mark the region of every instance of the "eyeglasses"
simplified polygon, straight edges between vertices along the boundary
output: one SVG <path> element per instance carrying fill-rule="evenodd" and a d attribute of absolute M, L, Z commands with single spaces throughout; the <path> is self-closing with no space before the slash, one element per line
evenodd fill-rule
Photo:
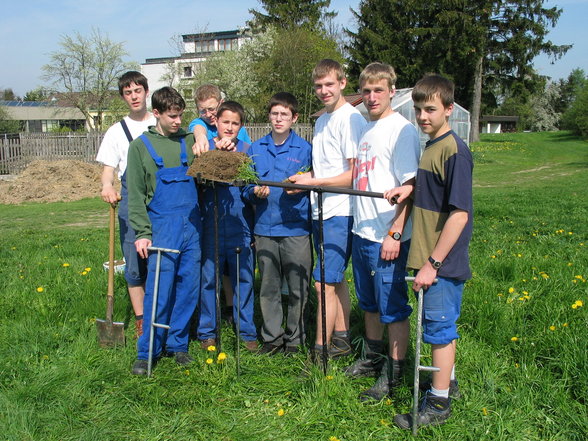
<path fill-rule="evenodd" d="M 209 108 L 205 108 L 199 109 L 199 113 L 200 115 L 204 115 L 209 114 L 207 113 L 213 114 L 217 111 L 218 107 L 211 107 Z"/>
<path fill-rule="evenodd" d="M 284 121 L 287 121 L 292 119 L 292 115 L 285 112 L 270 112 L 269 115 L 270 119 L 275 120 L 277 120 L 279 116 L 279 118 Z"/>

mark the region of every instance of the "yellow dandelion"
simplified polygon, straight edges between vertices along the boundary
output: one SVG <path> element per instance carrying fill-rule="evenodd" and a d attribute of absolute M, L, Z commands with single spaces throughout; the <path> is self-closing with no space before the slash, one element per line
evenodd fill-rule
<path fill-rule="evenodd" d="M 568 327 L 568 323 L 566 322 L 562 324 L 562 327 Z"/>
<path fill-rule="evenodd" d="M 222 362 L 222 361 L 226 360 L 227 356 L 226 353 L 222 352 L 218 354 L 218 359 L 217 357 L 218 362 Z"/>
<path fill-rule="evenodd" d="M 531 297 L 532 296 L 526 295 L 524 296 L 523 296 L 525 300 L 529 300 Z"/>
<path fill-rule="evenodd" d="M 25 277 L 22 275 L 19 276 L 20 279 L 24 279 Z"/>
<path fill-rule="evenodd" d="M 541 273 L 540 275 L 545 279 L 549 279 L 550 277 L 549 275 L 545 273 Z"/>
<path fill-rule="evenodd" d="M 81 275 L 85 275 L 84 276 L 88 274 L 87 271 L 83 271 L 82 270 Z"/>
<path fill-rule="evenodd" d="M 213 359 L 211 358 L 207 358 L 206 361 L 207 364 L 210 365 L 213 363 Z"/>
<path fill-rule="evenodd" d="M 517 255 L 518 258 L 521 258 L 522 256 L 521 252 L 520 254 L 519 252 Z"/>
<path fill-rule="evenodd" d="M 332 375 L 328 375 L 324 378 L 328 381 L 333 380 L 333 376 Z"/>
<path fill-rule="evenodd" d="M 509 293 L 511 294 L 515 292 L 515 289 L 512 287 L 511 286 L 508 290 Z"/>
<path fill-rule="evenodd" d="M 492 255 L 491 258 L 494 259 L 496 258 L 496 255 Z"/>
<path fill-rule="evenodd" d="M 285 412 L 283 408 L 280 408 L 277 413 L 277 415 L 281 417 L 282 416 L 286 413 Z"/>
<path fill-rule="evenodd" d="M 548 328 L 552 331 L 555 331 L 556 330 L 556 326 L 552 325 Z"/>
<path fill-rule="evenodd" d="M 515 336 L 513 336 L 512 338 L 511 336 L 511 341 L 516 342 L 520 339 L 519 338 Z"/>
<path fill-rule="evenodd" d="M 504 295 L 502 293 L 498 293 L 497 295 L 498 297 L 502 297 Z"/>
<path fill-rule="evenodd" d="M 42 358 L 44 360 L 48 360 L 49 358 L 49 356 L 47 355 L 43 355 Z"/>
<path fill-rule="evenodd" d="M 380 423 L 385 426 L 389 426 L 390 424 L 390 422 L 386 420 L 382 419 L 381 418 Z"/>
<path fill-rule="evenodd" d="M 391 399 L 387 399 L 385 402 L 386 405 L 390 406 L 392 403 Z"/>
<path fill-rule="evenodd" d="M 569 235 L 573 235 L 573 232 L 569 231 L 568 234 Z"/>
<path fill-rule="evenodd" d="M 520 364 L 519 363 L 515 363 L 515 368 L 519 368 L 520 366 Z"/>
<path fill-rule="evenodd" d="M 16 247 L 14 246 L 10 248 L 13 250 L 16 250 Z"/>
<path fill-rule="evenodd" d="M 89 272 L 91 271 L 91 268 L 90 267 L 86 267 L 84 270 L 84 271 Z"/>
<path fill-rule="evenodd" d="M 185 370 L 184 373 L 187 377 L 188 376 L 190 375 L 190 370 Z"/>
<path fill-rule="evenodd" d="M 39 294 L 40 293 L 44 291 L 44 288 L 41 286 L 40 286 L 36 288 L 36 290 Z"/>
<path fill-rule="evenodd" d="M 210 345 L 207 347 L 207 351 L 212 352 L 216 351 L 216 347 L 214 345 Z"/>
<path fill-rule="evenodd" d="M 71 265 L 68 263 L 63 263 L 62 266 L 64 267 L 68 267 Z"/>
<path fill-rule="evenodd" d="M 488 412 L 486 407 L 483 407 L 482 410 L 483 415 L 486 416 L 488 415 Z"/>
<path fill-rule="evenodd" d="M 583 302 L 582 300 L 578 300 L 574 303 L 578 306 L 576 307 L 581 307 L 583 306 Z"/>
<path fill-rule="evenodd" d="M 571 266 L 574 264 L 572 262 L 568 262 L 567 265 L 567 266 Z"/>
<path fill-rule="evenodd" d="M 330 436 L 329 439 L 329 441 L 340 441 L 340 439 L 335 436 Z"/>
<path fill-rule="evenodd" d="M 269 404 L 269 399 L 265 399 L 263 402 L 266 404 Z"/>

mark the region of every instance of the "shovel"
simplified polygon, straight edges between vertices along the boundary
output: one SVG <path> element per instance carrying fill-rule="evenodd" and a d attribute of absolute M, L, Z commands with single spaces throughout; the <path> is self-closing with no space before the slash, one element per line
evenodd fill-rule
<path fill-rule="evenodd" d="M 110 204 L 109 234 L 109 256 L 108 279 L 107 304 L 106 311 L 106 320 L 96 319 L 98 341 L 101 347 L 112 347 L 125 344 L 124 323 L 120 322 L 113 322 L 112 319 L 114 303 L 114 249 L 115 227 L 115 204 Z"/>

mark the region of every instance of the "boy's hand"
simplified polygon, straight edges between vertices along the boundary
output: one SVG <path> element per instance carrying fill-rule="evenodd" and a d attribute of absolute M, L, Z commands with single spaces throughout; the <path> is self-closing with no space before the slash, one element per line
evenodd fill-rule
<path fill-rule="evenodd" d="M 253 190 L 255 196 L 261 199 L 265 199 L 269 196 L 270 190 L 268 186 L 255 186 Z"/>
<path fill-rule="evenodd" d="M 384 198 L 388 200 L 388 202 L 392 205 L 401 203 L 409 197 L 412 193 L 414 189 L 414 185 L 410 184 L 406 184 L 401 186 L 393 188 L 384 192 Z"/>
<path fill-rule="evenodd" d="M 115 190 L 113 186 L 109 185 L 110 186 L 103 186 L 101 193 L 101 197 L 104 202 L 112 204 L 116 204 L 121 198 L 120 194 Z"/>
<path fill-rule="evenodd" d="M 418 272 L 413 283 L 412 289 L 417 292 L 422 288 L 425 290 L 429 288 L 433 284 L 435 279 L 437 276 L 437 270 L 427 261 L 423 266 Z"/>
<path fill-rule="evenodd" d="M 147 248 L 151 246 L 153 242 L 149 239 L 139 239 L 134 242 L 136 243 L 135 244 L 136 250 L 140 257 L 146 259 L 148 256 L 148 250 Z"/>
<path fill-rule="evenodd" d="M 306 172 L 304 173 L 299 173 L 291 176 L 287 179 L 292 183 L 303 185 L 311 185 L 313 180 L 311 172 Z M 308 190 L 296 189 L 285 189 L 285 192 L 289 195 L 297 194 Z"/>
<path fill-rule="evenodd" d="M 201 154 L 209 150 L 209 142 L 206 136 L 207 135 L 195 135 L 195 143 L 192 147 L 192 150 L 195 156 L 199 157 Z"/>
<path fill-rule="evenodd" d="M 392 238 L 387 234 L 382 243 L 381 252 L 381 259 L 385 261 L 390 261 L 395 260 L 399 256 L 400 250 L 400 246 L 401 242 Z"/>
<path fill-rule="evenodd" d="M 236 145 L 239 141 L 235 138 L 226 137 L 218 140 L 215 144 L 216 149 L 230 151 L 235 151 L 236 149 Z"/>

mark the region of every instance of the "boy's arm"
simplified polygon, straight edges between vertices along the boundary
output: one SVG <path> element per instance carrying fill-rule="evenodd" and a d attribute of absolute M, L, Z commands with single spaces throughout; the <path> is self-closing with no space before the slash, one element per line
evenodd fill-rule
<path fill-rule="evenodd" d="M 209 150 L 209 143 L 207 135 L 207 131 L 205 127 L 196 123 L 193 128 L 193 132 L 195 140 L 195 142 L 192 148 L 193 152 L 195 156 L 199 156 L 203 153 Z"/>
<path fill-rule="evenodd" d="M 110 166 L 105 165 L 101 177 L 102 188 L 101 193 L 101 197 L 103 201 L 111 204 L 116 203 L 120 200 L 120 195 L 114 187 L 114 182 L 115 168 Z"/>
<path fill-rule="evenodd" d="M 399 202 L 396 211 L 396 215 L 390 228 L 389 233 L 397 232 L 403 235 L 404 228 L 412 210 L 412 199 L 406 199 L 402 202 Z M 400 251 L 401 240 L 397 240 L 391 237 L 388 233 L 382 243 L 381 254 L 381 258 L 387 261 L 396 259 L 399 255 Z M 404 183 L 398 188 L 414 188 L 415 181 L 414 177 Z"/>
<path fill-rule="evenodd" d="M 151 223 L 147 211 L 146 201 L 147 199 L 147 187 L 145 169 L 144 171 L 138 146 L 143 144 L 141 140 L 132 141 L 129 151 L 127 169 L 127 182 L 129 197 L 129 221 L 135 232 L 136 238 L 135 244 L 137 251 L 143 258 L 147 258 L 147 246 L 151 246 Z"/>
<path fill-rule="evenodd" d="M 437 261 L 443 262 L 459 238 L 468 221 L 469 215 L 467 211 L 459 209 L 452 210 L 444 225 L 436 245 L 430 256 Z M 428 260 L 418 272 L 413 283 L 413 290 L 418 292 L 421 288 L 426 289 L 433 284 L 434 279 L 437 275 L 437 271 Z"/>
<path fill-rule="evenodd" d="M 352 176 L 355 159 L 347 159 L 349 165 L 349 169 L 341 174 L 335 176 L 322 178 L 315 178 L 312 172 L 308 172 L 300 174 L 293 175 L 288 178 L 289 181 L 296 184 L 326 187 L 330 186 L 333 187 L 340 187 L 351 188 L 352 182 Z M 288 190 L 288 194 L 292 194 L 300 192 L 305 190 Z"/>

